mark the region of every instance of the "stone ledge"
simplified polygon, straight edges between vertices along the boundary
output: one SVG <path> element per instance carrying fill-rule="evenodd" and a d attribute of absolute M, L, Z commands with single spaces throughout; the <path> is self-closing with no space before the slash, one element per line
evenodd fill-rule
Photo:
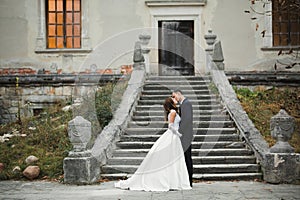
<path fill-rule="evenodd" d="M 38 49 L 34 51 L 36 52 L 34 53 L 40 54 L 55 53 L 59 54 L 64 53 L 68 53 L 72 54 L 77 53 L 89 53 L 93 51 L 92 49 Z"/>
<path fill-rule="evenodd" d="M 235 71 L 228 71 L 226 72 L 225 72 L 228 79 L 231 84 L 236 85 L 249 85 L 247 86 L 256 85 L 262 85 L 281 86 L 299 86 L 300 84 L 300 72 L 298 71 L 245 71 L 241 72 Z"/>
<path fill-rule="evenodd" d="M 8 87 L 10 86 L 15 87 L 17 82 L 16 80 L 18 77 L 18 83 L 20 87 L 24 85 L 28 85 L 33 86 L 34 84 L 37 85 L 47 85 L 51 84 L 52 86 L 56 84 L 60 84 L 58 86 L 66 85 L 81 84 L 85 83 L 94 84 L 98 84 L 103 82 L 107 82 L 116 81 L 123 77 L 125 75 L 121 74 L 38 74 L 20 75 L 17 74 L 13 75 L 5 75 L 1 76 L 0 82 L 1 86 L 5 86 Z"/>
<path fill-rule="evenodd" d="M 187 1 L 179 0 L 150 0 L 145 2 L 148 7 L 154 7 L 171 6 L 205 6 L 207 2 L 207 0 L 185 0 Z"/>

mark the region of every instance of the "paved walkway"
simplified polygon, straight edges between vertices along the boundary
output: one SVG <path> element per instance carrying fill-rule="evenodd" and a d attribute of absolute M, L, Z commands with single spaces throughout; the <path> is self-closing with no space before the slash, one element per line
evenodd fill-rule
<path fill-rule="evenodd" d="M 74 200 L 78 199 L 83 200 L 87 199 L 90 200 L 169 200 L 203 200 L 208 199 L 212 200 L 219 199 L 227 199 L 231 200 L 238 199 L 261 199 L 265 200 L 269 199 L 276 200 L 291 200 L 300 199 L 300 185 L 288 185 L 284 184 L 276 185 L 250 181 L 230 182 L 224 182 L 219 181 L 213 182 L 208 182 L 194 183 L 193 189 L 188 191 L 151 192 L 136 191 L 122 190 L 114 188 L 114 181 L 99 184 L 82 186 L 71 185 L 49 182 L 43 182 L 37 181 L 33 182 L 17 181 L 0 181 L 0 200 L 25 199 L 33 200 L 38 199 L 55 199 Z"/>

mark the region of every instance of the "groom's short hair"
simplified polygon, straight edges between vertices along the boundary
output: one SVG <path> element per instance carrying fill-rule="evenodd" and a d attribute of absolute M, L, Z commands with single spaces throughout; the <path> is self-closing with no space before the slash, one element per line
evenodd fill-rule
<path fill-rule="evenodd" d="M 181 90 L 180 89 L 176 89 L 172 92 L 177 93 L 183 94 Z"/>

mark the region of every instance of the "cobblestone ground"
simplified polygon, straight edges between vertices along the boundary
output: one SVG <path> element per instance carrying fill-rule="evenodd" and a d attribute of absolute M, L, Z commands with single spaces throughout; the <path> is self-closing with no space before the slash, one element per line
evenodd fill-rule
<path fill-rule="evenodd" d="M 177 200 L 196 200 L 209 199 L 213 200 L 218 199 L 228 199 L 232 200 L 237 199 L 254 199 L 291 200 L 300 199 L 300 185 L 294 185 L 280 184 L 276 185 L 250 181 L 230 182 L 221 181 L 213 182 L 206 182 L 194 183 L 193 189 L 188 191 L 151 192 L 136 191 L 122 190 L 114 188 L 114 181 L 98 184 L 81 186 L 61 184 L 62 183 L 33 181 L 35 182 L 17 181 L 0 181 L 0 200 L 25 199 L 31 199 L 29 200 L 42 199 L 44 200 L 49 199 L 68 199 L 73 200 L 77 199 L 102 200 Z"/>

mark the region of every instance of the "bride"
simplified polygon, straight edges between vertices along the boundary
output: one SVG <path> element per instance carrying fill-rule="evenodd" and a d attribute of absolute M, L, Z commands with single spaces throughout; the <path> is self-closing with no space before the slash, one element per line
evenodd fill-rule
<path fill-rule="evenodd" d="M 126 180 L 121 180 L 115 183 L 115 187 L 123 189 L 135 190 L 154 191 L 184 190 L 191 189 L 189 179 L 187 168 L 185 162 L 184 153 L 180 139 L 181 135 L 178 131 L 180 120 L 175 102 L 177 101 L 169 97 L 164 101 L 165 118 L 168 122 L 168 128 L 153 145 L 141 164 L 133 175 Z"/>

